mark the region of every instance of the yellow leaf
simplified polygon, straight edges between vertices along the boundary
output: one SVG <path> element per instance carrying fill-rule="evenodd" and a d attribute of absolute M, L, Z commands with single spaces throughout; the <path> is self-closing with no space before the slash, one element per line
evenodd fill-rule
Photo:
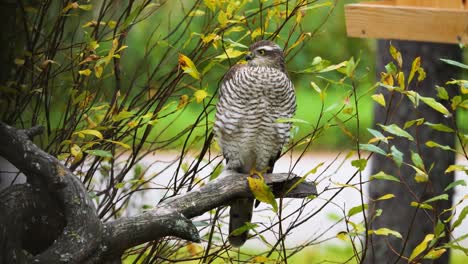
<path fill-rule="evenodd" d="M 268 203 L 268 204 L 272 205 L 274 211 L 277 212 L 278 208 L 275 198 L 268 185 L 266 185 L 263 179 L 264 178 L 258 179 L 259 178 L 248 177 L 248 182 L 250 189 L 254 195 L 256 199 L 262 202 Z"/>
<path fill-rule="evenodd" d="M 197 103 L 201 103 L 208 95 L 209 94 L 205 91 L 206 90 L 200 89 L 196 91 L 195 90 L 194 96 L 196 100 Z"/>
<path fill-rule="evenodd" d="M 252 263 L 264 263 L 272 261 L 273 260 L 271 260 L 264 256 L 257 256 L 251 259 Z"/>
<path fill-rule="evenodd" d="M 431 249 L 424 257 L 424 259 L 436 259 L 442 256 L 446 251 L 446 249 L 444 248 L 440 248 L 438 249 Z"/>
<path fill-rule="evenodd" d="M 425 250 L 426 250 L 428 243 L 433 240 L 434 236 L 434 234 L 427 234 L 424 239 L 419 245 L 414 248 L 411 254 L 409 260 L 408 258 L 408 263 L 409 263 L 419 255 Z"/>
<path fill-rule="evenodd" d="M 188 104 L 189 100 L 189 96 L 187 95 L 182 95 L 181 97 L 180 95 L 179 103 L 177 107 L 177 109 L 179 109 L 183 108 Z"/>
<path fill-rule="evenodd" d="M 260 36 L 262 33 L 262 31 L 260 27 L 256 29 L 251 33 L 251 39 L 256 39 L 256 37 Z"/>
<path fill-rule="evenodd" d="M 83 70 L 77 72 L 81 75 L 89 76 L 90 75 L 92 71 L 90 69 L 87 69 Z"/>
<path fill-rule="evenodd" d="M 192 257 L 201 254 L 203 251 L 203 247 L 200 246 L 200 245 L 193 243 L 188 243 L 186 247 L 188 252 L 189 252 Z"/>
<path fill-rule="evenodd" d="M 373 234 L 377 235 L 386 236 L 392 235 L 396 237 L 401 239 L 402 237 L 400 233 L 394 230 L 393 230 L 386 228 L 380 228 L 376 230 L 370 230 L 369 229 L 368 234 Z"/>
<path fill-rule="evenodd" d="M 135 121 L 131 121 L 127 123 L 127 126 L 131 128 L 133 128 L 137 126 L 138 124 L 139 123 Z"/>
<path fill-rule="evenodd" d="M 216 9 L 216 0 L 204 0 L 204 4 L 212 11 L 214 12 Z"/>
<path fill-rule="evenodd" d="M 400 87 L 403 91 L 405 88 L 405 76 L 403 72 L 399 72 L 397 76 L 399 85 L 400 85 Z"/>
<path fill-rule="evenodd" d="M 188 57 L 182 54 L 179 54 L 179 56 L 178 61 L 179 65 L 184 72 L 188 74 L 194 78 L 198 80 L 200 79 L 200 74 L 197 69 L 195 65 L 192 60 Z"/>
<path fill-rule="evenodd" d="M 15 60 L 14 58 L 14 64 L 19 65 L 19 66 L 24 65 L 25 61 L 25 60 L 20 58 L 16 58 Z"/>
<path fill-rule="evenodd" d="M 107 25 L 109 28 L 114 29 L 117 23 L 117 22 L 113 20 L 109 20 L 111 21 L 108 21 Z"/>
<path fill-rule="evenodd" d="M 339 239 L 345 241 L 349 241 L 349 237 L 345 231 L 342 231 L 340 232 L 335 236 Z"/>
<path fill-rule="evenodd" d="M 220 23 L 220 27 L 223 28 L 228 24 L 228 20 L 227 15 L 224 11 L 221 10 L 218 15 L 218 22 Z"/>
<path fill-rule="evenodd" d="M 79 131 L 72 133 L 75 134 L 81 133 L 83 134 L 92 135 L 100 139 L 103 139 L 103 137 L 102 133 L 97 130 L 88 129 Z"/>
<path fill-rule="evenodd" d="M 217 56 L 214 58 L 220 59 L 235 58 L 240 56 L 246 53 L 238 50 L 234 50 L 233 48 L 229 48 L 225 50 L 223 54 Z"/>
<path fill-rule="evenodd" d="M 393 194 L 386 194 L 376 199 L 377 201 L 381 200 L 385 200 L 394 198 L 396 196 Z"/>
<path fill-rule="evenodd" d="M 402 57 L 402 56 L 400 52 L 391 44 L 390 45 L 390 53 L 394 60 L 397 61 L 399 68 L 402 68 L 402 62 L 403 64 Z"/>
<path fill-rule="evenodd" d="M 408 80 L 408 85 L 409 85 L 413 78 L 415 74 L 418 70 L 420 67 L 421 63 L 421 59 L 422 58 L 418 57 L 413 60 L 411 69 Z"/>
<path fill-rule="evenodd" d="M 379 104 L 384 107 L 386 106 L 385 98 L 384 98 L 383 94 L 379 93 L 380 94 L 375 94 L 371 96 L 373 100 Z"/>
<path fill-rule="evenodd" d="M 205 11 L 201 10 L 197 10 L 199 9 L 195 10 L 194 10 L 190 12 L 188 16 L 192 17 L 203 16 L 205 15 Z"/>
<path fill-rule="evenodd" d="M 95 71 L 95 75 L 98 79 L 99 78 L 102 76 L 103 71 L 103 67 L 100 65 L 95 65 L 94 69 Z"/>
<path fill-rule="evenodd" d="M 450 165 L 445 171 L 445 173 L 448 173 L 454 171 L 466 171 L 464 172 L 468 174 L 468 166 L 460 165 Z"/>
<path fill-rule="evenodd" d="M 100 46 L 96 40 L 91 40 L 93 41 L 90 41 L 88 45 L 91 50 L 95 50 Z"/>
<path fill-rule="evenodd" d="M 92 5 L 90 4 L 86 5 L 79 5 L 78 8 L 82 10 L 88 11 L 92 9 Z"/>
<path fill-rule="evenodd" d="M 305 13 L 304 11 L 298 11 L 300 12 L 296 12 L 296 24 L 300 24 Z"/>
<path fill-rule="evenodd" d="M 71 9 L 75 9 L 79 8 L 79 4 L 76 2 L 72 2 L 68 4 L 62 11 L 64 13 L 65 13 L 69 10 Z"/>
<path fill-rule="evenodd" d="M 211 42 L 212 41 L 216 41 L 220 39 L 220 35 L 219 37 L 218 35 L 214 33 L 211 33 L 207 35 L 202 35 L 201 40 L 202 38 L 203 43 L 207 44 Z"/>
<path fill-rule="evenodd" d="M 113 143 L 127 149 L 131 149 L 131 147 L 127 144 L 119 141 L 107 140 L 105 141 L 112 143 Z"/>
<path fill-rule="evenodd" d="M 78 145 L 74 144 L 70 147 L 70 152 L 74 159 L 72 163 L 75 164 L 80 161 L 83 157 L 83 153 L 81 149 Z"/>
<path fill-rule="evenodd" d="M 384 85 L 393 86 L 394 84 L 394 80 L 392 75 L 390 74 L 385 73 L 381 73 L 381 81 Z"/>

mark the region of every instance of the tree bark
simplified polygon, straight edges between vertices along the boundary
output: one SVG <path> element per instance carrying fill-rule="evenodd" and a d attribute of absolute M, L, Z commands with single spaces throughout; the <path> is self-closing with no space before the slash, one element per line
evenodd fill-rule
<path fill-rule="evenodd" d="M 9 215 L 0 219 L 0 262 L 5 263 L 120 263 L 120 257 L 125 250 L 143 243 L 169 236 L 173 236 L 195 242 L 200 242 L 198 231 L 190 219 L 217 207 L 229 204 L 231 200 L 241 197 L 253 197 L 246 179 L 248 175 L 227 171 L 224 177 L 220 177 L 195 190 L 164 200 L 153 209 L 131 217 L 124 217 L 110 222 L 104 223 L 98 218 L 95 207 L 81 181 L 55 158 L 41 150 L 28 139 L 42 132 L 43 128 L 37 127 L 27 130 L 19 130 L 0 122 L 0 155 L 4 157 L 24 173 L 28 179 L 28 184 L 15 185 L 0 192 L 0 215 Z M 277 197 L 303 198 L 318 193 L 314 183 L 300 180 L 301 178 L 289 173 L 267 174 L 264 179 Z M 24 231 L 24 227 L 28 225 L 32 218 L 48 220 L 35 223 L 31 232 Z M 34 241 L 27 241 L 28 235 L 33 231 L 37 236 Z M 55 232 L 43 232 L 48 229 L 57 231 Z"/>
<path fill-rule="evenodd" d="M 427 169 L 434 165 L 429 174 L 429 181 L 425 183 L 417 183 L 414 179 L 414 170 L 408 166 L 397 167 L 389 158 L 381 155 L 374 155 L 372 161 L 372 174 L 382 171 L 389 174 L 401 177 L 402 183 L 387 181 L 371 181 L 369 187 L 370 198 L 375 199 L 385 194 L 391 193 L 395 195 L 394 199 L 374 202 L 370 203 L 369 215 L 378 208 L 383 209 L 383 214 L 370 223 L 370 229 L 376 229 L 384 227 L 399 231 L 404 239 L 399 239 L 389 236 L 370 236 L 368 240 L 368 250 L 366 256 L 366 263 L 407 263 L 407 259 L 401 258 L 399 253 L 408 258 L 412 251 L 424 238 L 426 234 L 432 233 L 437 222 L 437 217 L 441 211 L 452 206 L 452 191 L 449 192 L 450 199 L 434 203 L 434 211 L 409 206 L 412 201 L 422 201 L 443 193 L 444 188 L 453 181 L 454 177 L 453 173 L 445 173 L 446 168 L 450 165 L 455 164 L 455 154 L 438 148 L 428 148 L 424 143 L 430 140 L 454 148 L 455 139 L 452 133 L 445 133 L 436 131 L 425 126 L 414 126 L 409 131 L 416 141 L 413 142 L 403 138 L 396 138 L 391 141 L 404 155 L 404 162 L 411 164 L 411 151 L 419 152 Z M 403 41 L 392 41 L 393 45 L 400 51 L 404 60 L 403 70 L 408 75 L 413 59 L 420 56 L 422 61 L 422 65 L 428 76 L 419 86 L 411 85 L 410 89 L 415 90 L 422 95 L 436 98 L 435 85 L 445 86 L 445 82 L 457 76 L 457 70 L 438 59 L 447 58 L 457 61 L 461 61 L 461 52 L 458 46 L 451 45 Z M 374 111 L 376 123 L 396 124 L 402 128 L 407 121 L 423 117 L 427 121 L 433 123 L 441 123 L 450 126 L 449 119 L 432 109 L 421 104 L 416 110 L 408 99 L 400 94 L 395 94 L 390 109 L 389 116 L 387 120 L 387 109 L 377 105 Z M 377 73 L 385 72 L 385 65 L 393 60 L 389 54 L 389 41 L 378 41 L 377 58 Z M 447 252 L 440 258 L 434 261 L 425 260 L 421 263 L 448 263 L 449 253 Z M 379 92 L 385 95 L 386 103 L 390 101 L 389 90 L 380 87 Z M 449 235 L 443 239 L 448 240 Z"/>

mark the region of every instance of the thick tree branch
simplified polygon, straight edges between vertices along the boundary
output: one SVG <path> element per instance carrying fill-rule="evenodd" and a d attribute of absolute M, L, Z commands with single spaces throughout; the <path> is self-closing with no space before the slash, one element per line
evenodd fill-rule
<path fill-rule="evenodd" d="M 224 176 L 218 178 L 195 190 L 164 200 L 152 210 L 143 213 L 132 217 L 126 217 L 104 224 L 99 219 L 93 204 L 80 180 L 55 158 L 38 148 L 29 138 L 40 133 L 42 129 L 37 127 L 27 130 L 19 130 L 4 124 L 0 122 L 0 155 L 4 157 L 24 173 L 34 188 L 47 190 L 57 202 L 65 216 L 66 226 L 54 243 L 43 252 L 33 257 L 29 257 L 28 262 L 51 263 L 102 263 L 110 260 L 115 261 L 125 250 L 143 243 L 169 236 L 173 236 L 196 242 L 201 241 L 197 229 L 189 219 L 202 214 L 217 207 L 229 204 L 231 200 L 241 197 L 253 197 L 247 182 L 248 175 L 227 171 Z M 276 197 L 303 198 L 317 193 L 314 183 L 303 181 L 292 173 L 265 174 L 265 181 L 271 188 Z M 39 203 L 44 202 L 48 204 L 50 200 L 40 198 Z"/>
<path fill-rule="evenodd" d="M 55 242 L 45 251 L 38 255 L 31 257 L 30 261 L 45 263 L 58 263 L 62 262 L 73 263 L 81 262 L 85 258 L 96 248 L 100 241 L 102 225 L 96 213 L 96 210 L 92 202 L 80 180 L 76 177 L 54 157 L 46 153 L 37 147 L 34 143 L 29 140 L 29 136 L 35 135 L 42 130 L 36 127 L 30 130 L 19 130 L 0 122 L 0 155 L 4 157 L 26 175 L 28 182 L 35 184 L 39 188 L 46 185 L 48 190 L 62 206 L 66 221 L 66 226 Z"/>
<path fill-rule="evenodd" d="M 105 224 L 105 232 L 104 243 L 108 242 L 108 248 L 111 250 L 120 250 L 129 248 L 153 239 L 157 236 L 163 237 L 169 235 L 180 237 L 195 242 L 199 242 L 199 235 L 197 230 L 187 218 L 192 218 L 223 205 L 228 205 L 231 200 L 241 197 L 253 197 L 246 179 L 248 175 L 230 172 L 228 174 L 213 181 L 196 190 L 191 191 L 181 195 L 175 196 L 163 201 L 154 209 L 133 217 L 123 218 Z M 303 198 L 317 193 L 315 184 L 310 182 L 305 181 L 298 183 L 296 182 L 302 179 L 292 174 L 284 173 L 277 174 L 268 174 L 265 176 L 266 182 L 272 189 L 276 197 Z M 294 184 L 298 185 L 295 188 L 287 192 Z"/>

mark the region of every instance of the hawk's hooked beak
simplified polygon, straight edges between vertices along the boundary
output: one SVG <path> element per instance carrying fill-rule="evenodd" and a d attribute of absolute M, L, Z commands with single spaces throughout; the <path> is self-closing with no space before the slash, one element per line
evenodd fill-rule
<path fill-rule="evenodd" d="M 248 53 L 245 58 L 247 61 L 252 60 L 254 57 L 253 53 Z"/>

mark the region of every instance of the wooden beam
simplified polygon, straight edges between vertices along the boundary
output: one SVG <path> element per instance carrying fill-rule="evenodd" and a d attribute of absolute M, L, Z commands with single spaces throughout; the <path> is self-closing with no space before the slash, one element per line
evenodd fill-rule
<path fill-rule="evenodd" d="M 439 8 L 407 6 L 400 6 L 394 1 L 383 1 L 367 2 L 355 4 L 349 4 L 345 6 L 346 27 L 348 36 L 364 38 L 394 39 L 420 41 L 447 43 L 459 43 L 468 44 L 468 10 L 460 8 Z"/>
<path fill-rule="evenodd" d="M 415 6 L 424 7 L 443 8 L 455 8 L 459 9 L 464 8 L 464 5 L 463 0 L 396 0 L 396 5 L 403 6 Z"/>

